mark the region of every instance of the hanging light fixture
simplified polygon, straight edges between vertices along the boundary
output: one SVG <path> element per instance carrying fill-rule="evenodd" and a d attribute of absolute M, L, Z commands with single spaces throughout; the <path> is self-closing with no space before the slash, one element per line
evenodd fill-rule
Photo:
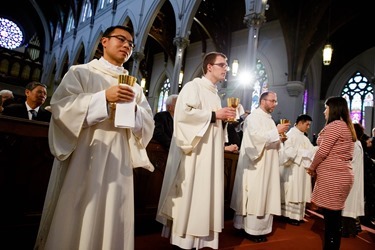
<path fill-rule="evenodd" d="M 328 17 L 327 39 L 327 42 L 323 49 L 323 65 L 327 66 L 330 65 L 332 57 L 333 49 L 332 45 L 329 42 L 330 31 L 331 7 L 331 1 L 330 1 Z"/>
<path fill-rule="evenodd" d="M 332 45 L 328 43 L 324 46 L 323 53 L 323 65 L 327 65 L 326 66 L 330 65 L 333 51 Z"/>
<path fill-rule="evenodd" d="M 234 76 L 236 76 L 238 72 L 239 64 L 239 63 L 238 59 L 234 59 L 232 65 L 231 69 L 233 77 Z"/>

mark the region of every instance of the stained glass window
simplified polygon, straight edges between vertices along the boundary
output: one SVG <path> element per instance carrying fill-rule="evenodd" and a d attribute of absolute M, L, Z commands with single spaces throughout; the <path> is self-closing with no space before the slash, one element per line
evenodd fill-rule
<path fill-rule="evenodd" d="M 254 90 L 252 96 L 252 101 L 251 110 L 253 110 L 257 108 L 259 104 L 259 100 L 260 96 L 263 92 L 268 91 L 268 77 L 264 66 L 259 59 L 257 59 L 255 72 L 256 80 L 254 84 Z"/>
<path fill-rule="evenodd" d="M 23 40 L 23 33 L 17 25 L 12 21 L 8 19 L 2 18 L 0 18 L 0 46 L 9 49 L 13 49 L 17 48 L 22 44 Z"/>
<path fill-rule="evenodd" d="M 164 111 L 166 110 L 166 107 L 165 102 L 169 95 L 170 87 L 170 82 L 169 78 L 165 80 L 163 85 L 161 89 L 161 91 L 159 95 L 158 104 L 157 112 Z"/>
<path fill-rule="evenodd" d="M 71 11 L 70 9 L 66 28 L 66 33 L 68 33 L 75 28 L 74 20 L 73 15 L 72 9 Z"/>
<path fill-rule="evenodd" d="M 92 16 L 91 3 L 89 0 L 86 0 L 84 6 L 83 10 L 82 11 L 82 22 L 86 22 L 84 21 Z"/>
<path fill-rule="evenodd" d="M 342 90 L 341 96 L 347 100 L 350 111 L 351 118 L 354 123 L 361 123 L 365 128 L 365 107 L 369 106 L 372 107 L 373 105 L 373 87 L 366 77 L 363 76 L 360 72 L 356 72 L 349 80 Z"/>

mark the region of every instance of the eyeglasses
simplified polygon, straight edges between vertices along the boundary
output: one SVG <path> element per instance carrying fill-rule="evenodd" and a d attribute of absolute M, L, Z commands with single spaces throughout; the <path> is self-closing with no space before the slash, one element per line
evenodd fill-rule
<path fill-rule="evenodd" d="M 271 102 L 277 105 L 278 103 L 278 101 L 276 100 L 265 99 L 263 100 Z"/>
<path fill-rule="evenodd" d="M 128 40 L 124 37 L 120 35 L 114 35 L 110 36 L 107 36 L 107 38 L 111 38 L 114 37 L 116 38 L 123 44 L 127 43 L 131 48 L 134 48 L 135 46 L 135 44 L 131 41 Z"/>
<path fill-rule="evenodd" d="M 215 63 L 211 65 L 216 65 L 227 70 L 228 72 L 230 70 L 230 66 L 229 68 L 228 64 L 224 63 Z"/>

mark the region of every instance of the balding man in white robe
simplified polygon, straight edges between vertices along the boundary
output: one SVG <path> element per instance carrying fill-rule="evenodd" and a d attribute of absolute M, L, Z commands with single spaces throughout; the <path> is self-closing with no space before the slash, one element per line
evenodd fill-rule
<path fill-rule="evenodd" d="M 231 203 L 231 208 L 235 210 L 234 227 L 238 229 L 243 229 L 247 234 L 247 238 L 257 243 L 267 241 L 266 235 L 272 231 L 273 215 L 281 215 L 280 193 L 279 154 L 281 139 L 279 134 L 288 131 L 289 123 L 275 125 L 271 115 L 277 104 L 277 95 L 273 92 L 265 92 L 261 94 L 259 108 L 252 111 L 245 121 L 243 134 L 243 138 L 237 168 Z"/>

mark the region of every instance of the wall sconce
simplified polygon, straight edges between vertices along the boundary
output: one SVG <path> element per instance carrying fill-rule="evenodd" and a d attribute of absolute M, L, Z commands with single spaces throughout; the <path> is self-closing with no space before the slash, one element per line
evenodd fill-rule
<path fill-rule="evenodd" d="M 184 73 L 182 69 L 179 74 L 179 78 L 178 83 L 179 83 L 179 87 L 181 87 L 184 75 Z"/>
<path fill-rule="evenodd" d="M 333 49 L 331 45 L 331 43 L 330 45 L 329 43 L 325 45 L 323 51 L 323 65 L 330 65 L 332 56 Z"/>
<path fill-rule="evenodd" d="M 144 93 L 145 93 L 146 96 L 148 92 L 148 89 L 146 89 L 146 78 L 143 77 L 141 80 L 141 84 L 140 84 Z"/>
<path fill-rule="evenodd" d="M 147 79 L 143 78 L 141 80 L 141 87 L 144 89 L 146 85 L 146 80 Z"/>
<path fill-rule="evenodd" d="M 236 59 L 234 59 L 232 65 L 231 69 L 232 73 L 232 76 L 236 76 L 238 72 L 239 65 L 239 61 Z"/>

